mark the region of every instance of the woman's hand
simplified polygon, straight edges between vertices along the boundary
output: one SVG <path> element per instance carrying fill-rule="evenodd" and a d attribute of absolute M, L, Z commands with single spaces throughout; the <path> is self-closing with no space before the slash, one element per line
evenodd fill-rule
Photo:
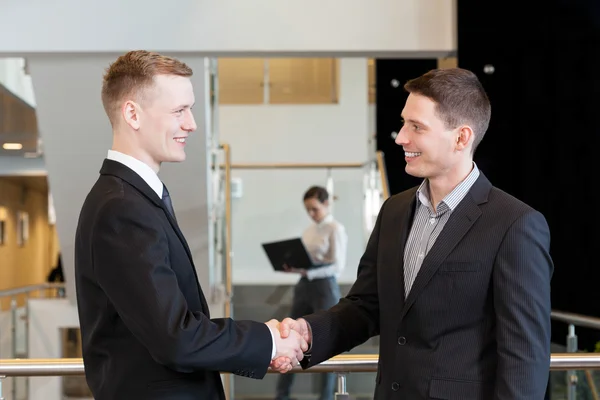
<path fill-rule="evenodd" d="M 286 264 L 284 264 L 283 267 L 284 271 L 290 273 L 297 273 L 304 277 L 306 277 L 306 270 L 304 269 L 300 269 L 292 267 Z"/>

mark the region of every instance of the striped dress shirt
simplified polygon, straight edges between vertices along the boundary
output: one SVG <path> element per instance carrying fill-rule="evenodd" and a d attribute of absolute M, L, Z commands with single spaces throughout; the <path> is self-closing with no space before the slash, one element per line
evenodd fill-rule
<path fill-rule="evenodd" d="M 407 297 L 424 260 L 433 245 L 449 219 L 453 211 L 458 205 L 468 192 L 479 176 L 479 171 L 475 163 L 473 163 L 473 168 L 469 175 L 447 195 L 442 200 L 434 211 L 430 199 L 428 180 L 424 180 L 416 192 L 416 208 L 415 215 L 405 248 L 404 259 L 404 267 L 405 297 Z"/>

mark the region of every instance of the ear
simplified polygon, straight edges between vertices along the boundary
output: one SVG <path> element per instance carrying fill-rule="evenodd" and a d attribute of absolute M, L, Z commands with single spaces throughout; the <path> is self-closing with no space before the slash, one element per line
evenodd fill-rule
<path fill-rule="evenodd" d="M 457 129 L 456 138 L 456 150 L 462 151 L 468 148 L 471 144 L 474 137 L 474 133 L 471 127 L 467 125 L 463 125 Z"/>
<path fill-rule="evenodd" d="M 124 103 L 122 107 L 122 114 L 125 121 L 131 128 L 135 130 L 139 130 L 140 126 L 140 120 L 139 122 L 140 117 L 139 112 L 140 108 L 138 104 L 134 102 L 129 100 Z"/>

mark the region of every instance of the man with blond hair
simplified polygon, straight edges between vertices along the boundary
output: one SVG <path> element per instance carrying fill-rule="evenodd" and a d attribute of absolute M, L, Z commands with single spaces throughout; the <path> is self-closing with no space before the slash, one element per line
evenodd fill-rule
<path fill-rule="evenodd" d="M 189 247 L 178 225 L 168 191 L 157 175 L 162 162 L 184 162 L 186 139 L 197 127 L 191 111 L 195 100 L 191 81 L 192 71 L 186 64 L 176 59 L 145 51 L 132 51 L 118 58 L 106 71 L 102 89 L 102 101 L 113 130 L 113 145 L 102 165 L 99 177 L 84 202 L 77 227 L 75 249 L 75 274 L 86 378 L 95 400 L 163 399 L 184 400 L 225 398 L 219 372 L 223 371 L 258 379 L 263 378 L 271 361 L 276 358 L 285 359 L 284 371 L 301 360 L 308 345 L 298 333 L 282 340 L 275 319 L 265 323 L 250 321 L 236 321 L 226 318 L 210 319 L 208 306 L 200 286 Z"/>

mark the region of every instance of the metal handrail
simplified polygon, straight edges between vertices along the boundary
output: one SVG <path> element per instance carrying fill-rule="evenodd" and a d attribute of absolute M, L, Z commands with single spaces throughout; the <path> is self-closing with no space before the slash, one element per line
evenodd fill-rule
<path fill-rule="evenodd" d="M 231 197 L 231 148 L 229 144 L 223 143 L 219 146 L 223 149 L 225 158 L 225 228 L 226 232 L 225 247 L 225 258 L 226 262 L 225 269 L 225 289 L 226 293 L 225 312 L 225 317 L 231 317 L 232 307 L 231 301 L 233 288 L 232 283 L 232 219 L 231 208 L 232 204 Z"/>
<path fill-rule="evenodd" d="M 378 168 L 381 181 L 383 198 L 385 200 L 390 196 L 389 185 L 389 181 L 387 176 L 387 172 L 385 167 L 384 154 L 381 150 L 376 153 L 376 160 Z"/>
<path fill-rule="evenodd" d="M 591 317 L 579 314 L 572 313 L 555 310 L 552 310 L 551 315 L 552 320 L 564 322 L 570 324 L 581 327 L 591 328 L 600 330 L 600 318 Z"/>
<path fill-rule="evenodd" d="M 345 163 L 241 163 L 231 164 L 231 169 L 323 169 L 358 168 L 362 168 L 373 161 L 368 161 L 363 163 L 353 163 L 349 162 Z M 221 168 L 225 168 L 225 165 L 221 164 Z"/>
<path fill-rule="evenodd" d="M 51 289 L 55 288 L 58 289 L 65 287 L 64 283 L 44 283 L 40 284 L 30 285 L 8 289 L 0 290 L 0 298 L 4 297 L 15 296 L 28 293 L 34 291 L 38 290 Z"/>
<path fill-rule="evenodd" d="M 0 360 L 0 376 L 7 377 L 46 376 L 61 376 L 84 375 L 84 367 L 82 358 L 63 358 L 61 359 L 8 359 Z M 328 372 L 347 373 L 376 372 L 379 358 L 378 354 L 353 354 L 336 356 L 320 364 L 305 370 L 298 366 L 293 369 L 293 373 L 313 373 Z M 550 370 L 584 370 L 600 369 L 600 354 L 590 353 L 555 353 L 551 355 Z M 278 373 L 269 369 L 268 373 Z"/>

